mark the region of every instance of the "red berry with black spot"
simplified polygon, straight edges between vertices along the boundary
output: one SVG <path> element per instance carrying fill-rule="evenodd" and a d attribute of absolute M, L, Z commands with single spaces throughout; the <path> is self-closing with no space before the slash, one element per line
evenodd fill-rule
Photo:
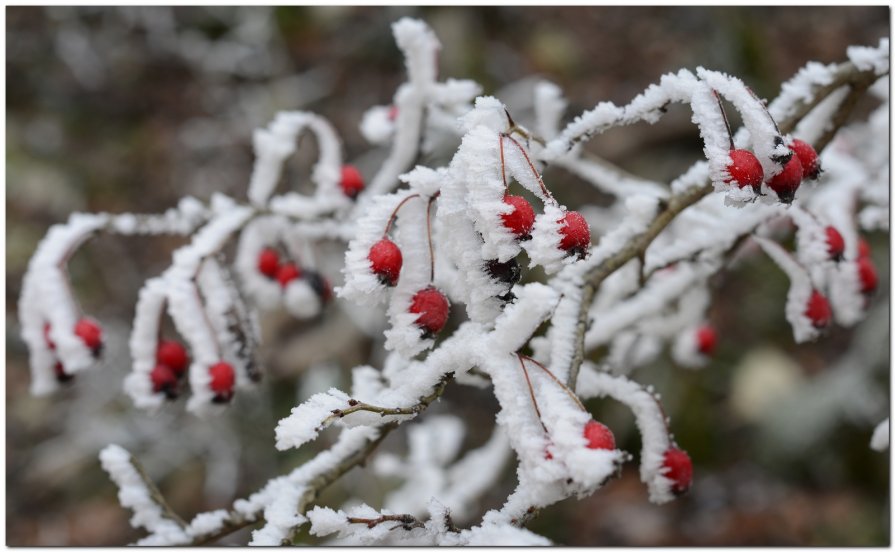
<path fill-rule="evenodd" d="M 364 180 L 359 170 L 352 165 L 344 165 L 341 170 L 340 186 L 344 194 L 348 197 L 352 199 L 356 198 L 364 188 Z"/>
<path fill-rule="evenodd" d="M 858 273 L 861 285 L 861 290 L 865 295 L 873 293 L 876 289 L 878 284 L 878 277 L 876 269 L 872 261 L 869 257 L 862 257 L 857 260 Z"/>
<path fill-rule="evenodd" d="M 512 211 L 508 213 L 504 213 L 500 215 L 504 226 L 514 234 L 518 239 L 528 239 L 535 220 L 535 213 L 530 203 L 524 197 L 506 194 L 503 199 L 504 203 L 513 207 Z"/>
<path fill-rule="evenodd" d="M 187 367 L 189 360 L 186 349 L 181 343 L 171 340 L 161 340 L 158 345 L 157 350 L 157 362 L 170 368 L 177 377 L 181 377 L 184 373 Z"/>
<path fill-rule="evenodd" d="M 713 327 L 705 325 L 699 328 L 696 333 L 697 346 L 698 350 L 702 355 L 709 356 L 713 355 L 716 345 L 717 339 L 717 335 Z"/>
<path fill-rule="evenodd" d="M 292 281 L 301 276 L 302 272 L 295 263 L 288 262 L 280 266 L 276 274 L 276 278 L 282 287 L 284 288 Z"/>
<path fill-rule="evenodd" d="M 795 197 L 795 193 L 799 186 L 803 177 L 803 171 L 801 163 L 797 155 L 793 155 L 789 161 L 784 166 L 781 172 L 773 176 L 768 182 L 768 187 L 776 193 L 781 202 L 787 203 L 791 203 Z"/>
<path fill-rule="evenodd" d="M 616 446 L 614 436 L 610 429 L 602 423 L 591 420 L 584 426 L 584 437 L 588 442 L 586 447 L 590 449 L 603 450 L 615 450 Z"/>
<path fill-rule="evenodd" d="M 803 177 L 812 180 L 817 179 L 821 171 L 821 166 L 818 154 L 814 148 L 808 143 L 798 139 L 794 139 L 790 147 L 799 159 L 803 172 Z"/>
<path fill-rule="evenodd" d="M 259 255 L 257 264 L 259 272 L 269 278 L 273 279 L 276 275 L 280 266 L 280 260 L 278 252 L 274 249 L 270 248 L 264 248 Z"/>
<path fill-rule="evenodd" d="M 232 366 L 226 362 L 219 362 L 209 368 L 209 372 L 211 379 L 209 387 L 216 394 L 212 402 L 219 403 L 229 402 L 233 398 L 235 379 L 235 372 Z"/>
<path fill-rule="evenodd" d="M 726 167 L 730 176 L 725 181 L 725 183 L 735 182 L 741 188 L 748 186 L 759 189 L 764 177 L 762 166 L 756 156 L 751 151 L 740 149 L 732 149 L 729 154 L 732 163 Z"/>
<path fill-rule="evenodd" d="M 663 466 L 665 469 L 663 475 L 672 481 L 671 491 L 677 496 L 685 492 L 690 488 L 692 481 L 692 461 L 687 453 L 675 447 L 667 449 L 664 455 Z"/>
<path fill-rule="evenodd" d="M 590 232 L 589 227 L 584 217 L 579 213 L 575 211 L 568 211 L 560 221 L 561 226 L 559 230 L 561 237 L 560 248 L 565 251 L 570 255 L 574 255 L 580 258 L 584 258 L 590 245 Z"/>
<path fill-rule="evenodd" d="M 371 270 L 378 278 L 381 283 L 387 286 L 396 286 L 403 261 L 402 254 L 397 245 L 388 238 L 383 238 L 374 244 L 371 248 L 368 257 L 371 263 Z"/>
<path fill-rule="evenodd" d="M 423 331 L 423 338 L 429 338 L 440 332 L 446 323 L 449 315 L 450 307 L 449 301 L 442 292 L 435 288 L 430 286 L 419 291 L 413 296 L 409 311 L 411 313 L 420 315 L 415 322 Z"/>
<path fill-rule="evenodd" d="M 821 329 L 829 325 L 832 317 L 832 312 L 828 301 L 826 297 L 816 290 L 813 290 L 806 306 L 805 314 L 811 321 L 815 328 Z"/>
<path fill-rule="evenodd" d="M 828 226 L 825 228 L 827 249 L 830 259 L 837 261 L 841 260 L 845 249 L 845 243 L 841 234 L 832 226 Z"/>
<path fill-rule="evenodd" d="M 83 318 L 78 320 L 74 328 L 74 334 L 81 338 L 85 345 L 90 349 L 94 356 L 98 356 L 102 349 L 102 330 L 98 323 L 88 318 Z"/>
<path fill-rule="evenodd" d="M 178 376 L 172 368 L 164 364 L 157 364 L 150 373 L 150 377 L 153 387 L 153 393 L 164 393 L 168 399 L 174 399 L 177 395 L 177 388 Z"/>

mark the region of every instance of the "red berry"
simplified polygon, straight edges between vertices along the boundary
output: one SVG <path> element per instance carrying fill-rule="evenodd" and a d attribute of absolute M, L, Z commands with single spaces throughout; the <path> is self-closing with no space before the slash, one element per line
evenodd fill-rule
<path fill-rule="evenodd" d="M 813 290 L 806 307 L 805 314 L 812 322 L 815 328 L 824 328 L 830 323 L 832 316 L 831 308 L 826 297 L 816 290 Z"/>
<path fill-rule="evenodd" d="M 585 256 L 590 245 L 590 232 L 589 227 L 584 217 L 579 213 L 575 211 L 568 211 L 561 220 L 561 226 L 559 232 L 562 237 L 560 244 L 560 248 L 572 255 L 577 255 L 580 259 Z"/>
<path fill-rule="evenodd" d="M 858 258 L 866 258 L 870 256 L 871 252 L 870 247 L 868 243 L 864 238 L 860 238 L 858 242 Z"/>
<path fill-rule="evenodd" d="M 157 364 L 150 373 L 150 377 L 153 387 L 153 392 L 158 393 L 163 392 L 170 399 L 176 398 L 177 392 L 177 386 L 178 376 L 172 368 L 164 364 Z"/>
<path fill-rule="evenodd" d="M 687 453 L 675 447 L 671 447 L 665 452 L 664 457 L 663 465 L 666 469 L 663 475 L 672 481 L 671 491 L 676 495 L 680 495 L 688 490 L 692 482 L 692 461 Z"/>
<path fill-rule="evenodd" d="M 584 437 L 588 440 L 587 448 L 601 450 L 615 450 L 616 446 L 614 436 L 610 429 L 602 423 L 590 419 L 584 427 Z"/>
<path fill-rule="evenodd" d="M 44 337 L 47 345 L 51 350 L 55 350 L 56 347 L 50 336 L 51 325 L 48 322 L 44 324 L 43 331 Z"/>
<path fill-rule="evenodd" d="M 707 326 L 702 326 L 697 330 L 696 335 L 698 349 L 701 354 L 708 356 L 712 355 L 716 346 L 717 336 L 713 327 L 705 325 Z"/>
<path fill-rule="evenodd" d="M 341 169 L 341 175 L 340 186 L 344 194 L 348 197 L 352 199 L 356 198 L 359 193 L 364 189 L 364 183 L 362 175 L 357 168 L 352 165 L 343 165 Z"/>
<path fill-rule="evenodd" d="M 783 170 L 768 181 L 768 187 L 775 191 L 780 201 L 787 203 L 791 203 L 800 184 L 803 176 L 802 165 L 797 155 L 793 155 L 789 161 L 784 165 Z"/>
<path fill-rule="evenodd" d="M 271 279 L 275 277 L 278 271 L 280 265 L 280 261 L 278 252 L 271 248 L 264 248 L 259 255 L 257 264 L 259 272 Z"/>
<path fill-rule="evenodd" d="M 280 266 L 276 274 L 276 278 L 282 287 L 284 288 L 293 280 L 301 276 L 301 271 L 296 264 L 289 262 L 290 263 L 285 263 Z"/>
<path fill-rule="evenodd" d="M 368 257 L 371 263 L 372 272 L 377 275 L 381 283 L 388 286 L 396 286 L 403 261 L 401 252 L 397 245 L 387 238 L 383 238 L 374 244 L 371 248 Z"/>
<path fill-rule="evenodd" d="M 450 305 L 448 300 L 442 292 L 435 288 L 430 286 L 419 291 L 413 296 L 409 312 L 415 314 L 421 314 L 415 322 L 423 331 L 423 336 L 427 338 L 431 337 L 439 332 L 445 325 L 449 315 Z"/>
<path fill-rule="evenodd" d="M 798 139 L 794 139 L 790 147 L 798 158 L 802 166 L 804 178 L 812 179 L 816 179 L 819 175 L 821 171 L 821 167 L 819 157 L 815 149 L 810 144 Z"/>
<path fill-rule="evenodd" d="M 98 323 L 88 318 L 82 318 L 75 324 L 74 332 L 84 343 L 93 352 L 94 356 L 98 355 L 102 348 L 102 330 Z"/>
<path fill-rule="evenodd" d="M 399 111 L 398 107 L 395 105 L 391 105 L 388 110 L 387 117 L 389 121 L 395 121 L 397 118 Z"/>
<path fill-rule="evenodd" d="M 235 381 L 235 373 L 233 368 L 229 363 L 223 362 L 219 362 L 208 369 L 211 377 L 210 388 L 215 394 L 214 402 L 227 402 L 233 397 L 233 389 Z"/>
<path fill-rule="evenodd" d="M 553 455 L 552 454 L 549 450 L 545 448 L 545 453 L 544 458 L 547 460 L 551 460 L 553 459 Z"/>
<path fill-rule="evenodd" d="M 54 372 L 57 380 L 61 383 L 65 383 L 69 382 L 74 379 L 74 374 L 67 374 L 64 370 L 64 368 L 61 362 L 57 361 L 54 366 Z"/>
<path fill-rule="evenodd" d="M 528 237 L 535 221 L 535 213 L 530 203 L 524 197 L 506 194 L 503 199 L 503 203 L 514 207 L 514 210 L 508 213 L 501 214 L 503 225 L 519 238 L 524 238 Z"/>
<path fill-rule="evenodd" d="M 730 176 L 725 181 L 725 183 L 736 182 L 740 188 L 748 186 L 759 189 L 764 176 L 762 166 L 754 154 L 748 150 L 738 149 L 732 149 L 729 154 L 732 162 L 727 166 L 727 170 Z"/>
<path fill-rule="evenodd" d="M 845 246 L 844 240 L 841 234 L 832 226 L 828 226 L 825 228 L 826 236 L 827 250 L 831 259 L 837 261 L 841 259 L 844 252 Z"/>
<path fill-rule="evenodd" d="M 182 376 L 186 369 L 189 361 L 186 350 L 180 342 L 169 340 L 163 340 L 159 342 L 157 349 L 157 362 L 170 368 L 178 377 Z"/>
<path fill-rule="evenodd" d="M 859 276 L 861 284 L 861 291 L 865 294 L 870 294 L 874 292 L 878 284 L 878 277 L 876 269 L 872 261 L 869 257 L 860 257 L 857 262 Z"/>

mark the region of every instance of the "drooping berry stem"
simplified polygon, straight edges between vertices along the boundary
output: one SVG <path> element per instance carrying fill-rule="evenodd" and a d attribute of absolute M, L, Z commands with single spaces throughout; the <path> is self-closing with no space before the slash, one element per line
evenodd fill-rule
<path fill-rule="evenodd" d="M 499 137 L 499 148 L 501 168 L 501 174 L 503 183 L 507 192 L 508 190 L 508 184 L 506 176 L 505 160 L 504 147 L 503 140 L 504 136 L 502 133 Z"/>
<path fill-rule="evenodd" d="M 406 203 L 411 199 L 421 196 L 418 193 L 409 195 L 402 200 L 395 208 L 391 214 L 388 220 L 385 228 L 383 233 L 383 237 L 387 236 L 396 218 L 399 211 L 403 206 Z"/>
<path fill-rule="evenodd" d="M 771 121 L 778 135 L 782 134 L 776 122 L 769 112 L 765 103 L 762 99 L 759 98 L 751 88 L 747 86 L 746 89 L 751 95 L 762 107 L 764 111 L 768 117 Z"/>
<path fill-rule="evenodd" d="M 543 181 L 541 174 L 538 172 L 524 148 L 517 140 L 508 134 L 504 133 L 500 133 L 501 143 L 504 138 L 509 140 L 518 148 L 537 180 L 542 191 L 552 204 L 558 204 L 550 192 L 546 187 Z"/>
<path fill-rule="evenodd" d="M 715 98 L 717 102 L 725 124 L 727 131 L 729 140 L 730 150 L 734 150 L 735 148 L 734 142 L 732 136 L 732 132 L 727 115 L 720 97 L 717 91 L 713 89 L 712 91 Z"/>
<path fill-rule="evenodd" d="M 539 421 L 545 433 L 548 433 L 547 429 L 543 422 L 538 404 L 528 372 L 523 360 L 524 356 L 517 353 L 516 355 L 519 360 L 530 394 L 533 405 Z"/>
<path fill-rule="evenodd" d="M 427 238 L 429 247 L 430 257 L 430 283 L 434 282 L 434 248 L 431 233 L 431 206 L 435 199 L 439 196 L 440 192 L 438 192 L 431 197 L 430 197 L 427 204 L 426 219 Z"/>
<path fill-rule="evenodd" d="M 580 400 L 571 389 L 560 380 L 547 368 L 543 364 L 528 356 L 523 356 L 520 358 L 525 358 L 533 363 L 541 369 L 555 382 L 574 400 L 581 410 L 586 412 L 587 410 Z"/>

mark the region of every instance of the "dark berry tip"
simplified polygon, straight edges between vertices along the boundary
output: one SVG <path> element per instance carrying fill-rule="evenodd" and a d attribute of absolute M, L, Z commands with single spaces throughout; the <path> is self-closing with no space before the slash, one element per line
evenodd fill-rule
<path fill-rule="evenodd" d="M 230 394 L 217 394 L 213 397 L 212 402 L 216 404 L 225 404 L 230 402 L 233 396 L 231 392 Z"/>

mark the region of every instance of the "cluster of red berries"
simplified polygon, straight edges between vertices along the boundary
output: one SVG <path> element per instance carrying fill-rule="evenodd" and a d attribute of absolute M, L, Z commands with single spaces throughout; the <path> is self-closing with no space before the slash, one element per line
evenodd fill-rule
<path fill-rule="evenodd" d="M 73 331 L 91 351 L 95 359 L 98 358 L 102 351 L 103 344 L 102 335 L 102 329 L 98 323 L 88 318 L 81 318 L 76 323 Z M 64 383 L 72 380 L 75 375 L 66 373 L 61 362 L 58 359 L 54 365 L 54 370 L 57 381 Z M 46 322 L 43 328 L 44 338 L 49 349 L 54 351 L 57 347 L 50 337 L 51 324 Z"/>
<path fill-rule="evenodd" d="M 171 340 L 162 340 L 158 343 L 156 358 L 157 363 L 150 374 L 154 393 L 164 393 L 168 400 L 176 399 L 179 394 L 179 387 L 189 364 L 189 359 L 186 349 L 181 343 Z M 209 386 L 214 393 L 213 403 L 225 403 L 230 401 L 234 395 L 235 372 L 231 364 L 221 361 L 208 368 L 211 379 Z"/>
<path fill-rule="evenodd" d="M 415 322 L 420 329 L 424 339 L 431 338 L 440 332 L 447 322 L 450 311 L 450 304 L 445 294 L 431 284 L 416 292 L 412 298 L 408 312 L 419 315 Z M 371 247 L 367 257 L 370 262 L 370 269 L 384 286 L 393 287 L 397 285 L 403 263 L 403 258 L 400 248 L 386 235 L 398 211 L 406 201 L 416 196 L 409 196 L 398 205 L 390 218 L 385 231 L 385 235 Z"/>
<path fill-rule="evenodd" d="M 783 170 L 769 179 L 766 183 L 784 203 L 792 203 L 796 191 L 804 179 L 816 179 L 821 171 L 819 156 L 814 148 L 810 144 L 795 138 L 790 146 L 793 154 L 788 160 L 783 160 Z M 731 149 L 730 154 L 731 163 L 727 168 L 730 176 L 724 181 L 727 183 L 736 182 L 741 189 L 749 185 L 758 193 L 765 176 L 760 163 L 753 153 L 747 150 L 739 149 Z"/>
<path fill-rule="evenodd" d="M 283 290 L 292 282 L 300 278 L 306 280 L 325 304 L 332 298 L 332 288 L 327 279 L 314 270 L 302 269 L 295 263 L 291 261 L 281 262 L 280 255 L 275 249 L 268 247 L 262 250 L 258 257 L 257 268 L 261 274 L 272 280 L 277 280 Z"/>
<path fill-rule="evenodd" d="M 166 340 L 162 340 L 158 343 L 156 355 L 156 365 L 150 373 L 150 377 L 153 387 L 153 393 L 164 393 L 169 400 L 178 397 L 178 383 L 186 371 L 189 361 L 186 350 L 180 342 Z"/>
<path fill-rule="evenodd" d="M 561 226 L 559 231 L 561 236 L 560 248 L 569 255 L 574 255 L 580 258 L 584 257 L 590 244 L 590 232 L 588 224 L 582 215 L 575 211 L 568 211 L 559 222 Z M 504 203 L 513 207 L 513 211 L 501 215 L 504 226 L 514 234 L 521 242 L 530 238 L 530 233 L 535 221 L 535 213 L 530 203 L 524 197 L 507 194 L 504 198 Z"/>
<path fill-rule="evenodd" d="M 876 289 L 878 284 L 878 277 L 876 269 L 870 257 L 870 248 L 866 241 L 862 239 L 859 240 L 857 266 L 862 294 L 866 297 L 870 296 Z M 820 329 L 826 327 L 832 319 L 832 312 L 827 298 L 818 291 L 813 290 L 808 302 L 805 313 L 816 328 Z M 839 232 L 829 225 L 826 229 L 828 250 L 832 259 L 840 260 L 844 251 L 844 241 Z"/>
<path fill-rule="evenodd" d="M 664 454 L 663 467 L 667 469 L 663 475 L 672 481 L 671 491 L 676 495 L 680 495 L 688 490 L 692 481 L 692 461 L 687 453 L 672 445 Z M 597 421 L 592 420 L 585 424 L 584 435 L 588 442 L 587 448 L 591 449 L 614 450 L 616 446 L 614 435 L 608 427 Z"/>

